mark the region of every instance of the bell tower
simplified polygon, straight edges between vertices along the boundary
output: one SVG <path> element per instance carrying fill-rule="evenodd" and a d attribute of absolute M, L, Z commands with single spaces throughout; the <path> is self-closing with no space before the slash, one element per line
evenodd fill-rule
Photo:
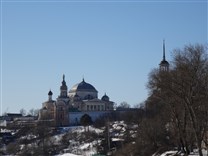
<path fill-rule="evenodd" d="M 165 52 L 165 40 L 163 40 L 163 58 L 159 65 L 161 71 L 169 71 L 169 63 L 170 62 L 166 61 Z"/>
<path fill-rule="evenodd" d="M 62 84 L 60 87 L 60 96 L 58 97 L 65 98 L 67 97 L 67 86 L 65 80 L 65 75 L 63 75 L 63 79 Z"/>

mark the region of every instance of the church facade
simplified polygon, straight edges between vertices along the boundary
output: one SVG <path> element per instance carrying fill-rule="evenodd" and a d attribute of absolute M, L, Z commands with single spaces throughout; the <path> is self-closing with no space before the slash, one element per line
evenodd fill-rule
<path fill-rule="evenodd" d="M 43 122 L 49 123 L 53 126 L 67 126 L 71 124 L 72 120 L 72 119 L 69 118 L 74 118 L 78 120 L 73 114 L 84 114 L 102 114 L 105 112 L 113 111 L 114 107 L 114 102 L 110 101 L 109 97 L 105 94 L 100 100 L 98 97 L 98 92 L 93 85 L 87 83 L 83 78 L 82 82 L 78 83 L 71 88 L 68 93 L 68 88 L 65 81 L 65 76 L 63 75 L 62 85 L 60 87 L 60 94 L 55 100 L 51 99 L 53 94 L 51 90 L 48 93 L 48 99 L 47 101 L 42 103 L 42 107 L 39 112 L 39 119 L 38 117 L 39 122 Z"/>

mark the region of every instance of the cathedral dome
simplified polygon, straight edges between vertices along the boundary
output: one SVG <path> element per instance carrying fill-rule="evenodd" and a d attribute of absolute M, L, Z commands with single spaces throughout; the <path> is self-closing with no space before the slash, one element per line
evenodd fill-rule
<path fill-rule="evenodd" d="M 75 85 L 71 88 L 70 92 L 84 91 L 91 92 L 96 92 L 97 94 L 97 91 L 94 86 L 90 84 L 85 82 L 83 78 L 83 81 Z"/>

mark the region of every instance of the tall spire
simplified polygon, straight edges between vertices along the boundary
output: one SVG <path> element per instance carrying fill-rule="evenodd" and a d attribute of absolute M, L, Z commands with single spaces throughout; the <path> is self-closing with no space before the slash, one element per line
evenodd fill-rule
<path fill-rule="evenodd" d="M 63 77 L 62 86 L 65 85 L 66 85 L 65 78 L 65 74 L 63 74 Z"/>
<path fill-rule="evenodd" d="M 169 64 L 167 60 L 166 62 L 165 51 L 165 40 L 163 40 L 163 58 L 159 65 L 160 66 L 160 70 L 163 71 L 168 71 L 169 69 Z"/>
<path fill-rule="evenodd" d="M 163 61 L 167 60 L 165 58 L 165 40 L 163 40 Z"/>
<path fill-rule="evenodd" d="M 83 82 L 85 82 L 84 78 L 84 74 L 83 76 L 83 80 L 82 78 Z"/>
<path fill-rule="evenodd" d="M 65 81 L 65 74 L 63 74 L 63 81 Z"/>

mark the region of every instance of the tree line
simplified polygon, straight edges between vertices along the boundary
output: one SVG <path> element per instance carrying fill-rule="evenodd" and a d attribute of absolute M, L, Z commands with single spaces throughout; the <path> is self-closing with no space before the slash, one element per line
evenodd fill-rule
<path fill-rule="evenodd" d="M 208 150 L 208 53 L 206 45 L 194 44 L 196 45 L 187 45 L 182 49 L 175 49 L 172 53 L 172 59 L 169 70 L 161 70 L 158 68 L 153 69 L 150 73 L 147 85 L 149 95 L 136 114 L 128 112 L 122 115 L 122 119 L 127 123 L 133 123 L 138 125 L 137 131 L 137 135 L 134 140 L 132 145 L 132 140 L 125 140 L 125 145 L 114 154 L 115 156 L 136 155 L 146 156 L 147 155 L 159 154 L 169 150 L 177 150 L 178 154 L 189 155 L 193 150 L 198 149 L 199 156 L 203 156 L 202 149 L 204 148 Z M 120 106 L 125 106 L 125 103 Z"/>
<path fill-rule="evenodd" d="M 181 49 L 175 49 L 173 52 L 173 57 L 168 71 L 157 69 L 152 70 L 149 76 L 147 87 L 149 91 L 149 96 L 145 103 L 143 108 L 144 114 L 138 123 L 138 130 L 135 147 L 132 151 L 134 155 L 151 155 L 151 154 L 177 148 L 179 152 L 189 155 L 194 149 L 198 149 L 199 156 L 203 156 L 202 151 L 202 147 L 208 148 L 208 71 L 208 57 L 207 46 L 197 44 L 195 45 L 188 45 Z"/>

